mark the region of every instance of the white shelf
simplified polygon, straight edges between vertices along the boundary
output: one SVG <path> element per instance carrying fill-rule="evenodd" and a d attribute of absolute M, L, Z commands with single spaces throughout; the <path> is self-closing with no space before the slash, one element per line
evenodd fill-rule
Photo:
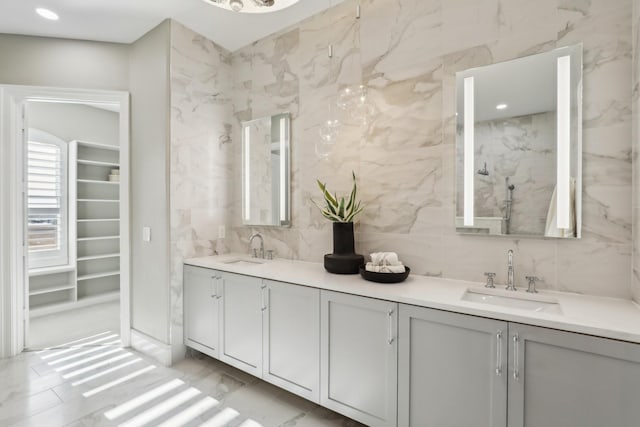
<path fill-rule="evenodd" d="M 35 318 L 55 313 L 102 303 L 119 300 L 120 296 L 120 291 L 114 291 L 94 296 L 81 298 L 77 301 L 72 301 L 46 305 L 47 306 L 38 307 L 30 310 L 30 318 Z"/>
<path fill-rule="evenodd" d="M 114 236 L 107 236 L 91 237 L 77 238 L 77 241 L 81 242 L 84 241 L 88 241 L 107 240 L 111 240 L 118 239 L 120 238 L 119 234 Z"/>
<path fill-rule="evenodd" d="M 78 257 L 76 261 L 86 261 L 104 259 L 120 257 L 120 253 L 112 253 L 108 254 L 103 254 L 99 255 L 87 256 Z"/>
<path fill-rule="evenodd" d="M 97 166 L 110 167 L 118 167 L 119 169 L 119 163 L 109 162 L 97 161 L 91 160 L 79 159 L 78 158 L 77 163 L 83 165 Z"/>
<path fill-rule="evenodd" d="M 121 220 L 118 218 L 101 218 L 97 219 L 77 219 L 77 222 L 85 223 L 94 222 L 118 222 Z"/>
<path fill-rule="evenodd" d="M 120 270 L 115 270 L 117 271 L 112 271 L 100 273 L 91 274 L 80 276 L 77 277 L 77 281 L 81 281 L 94 279 L 108 277 L 115 276 L 120 274 Z"/>
<path fill-rule="evenodd" d="M 62 266 L 33 269 L 29 269 L 29 277 L 41 276 L 45 275 L 62 273 L 67 272 L 71 272 L 75 270 L 75 265 L 64 265 Z"/>
<path fill-rule="evenodd" d="M 65 284 L 63 285 L 53 286 L 51 287 L 39 289 L 31 290 L 29 292 L 29 296 L 41 295 L 44 294 L 63 291 L 66 291 L 75 289 L 75 284 Z"/>
<path fill-rule="evenodd" d="M 120 147 L 118 146 L 101 143 L 89 141 L 83 141 L 77 140 L 76 142 L 79 146 L 83 146 L 108 150 L 115 151 L 119 151 Z"/>
<path fill-rule="evenodd" d="M 101 180 L 81 179 L 77 179 L 76 181 L 80 183 L 94 184 L 98 184 L 117 185 L 121 183 L 118 181 L 109 181 Z"/>
<path fill-rule="evenodd" d="M 80 202 L 89 202 L 108 203 L 119 203 L 119 200 L 107 199 L 78 199 L 75 201 Z"/>

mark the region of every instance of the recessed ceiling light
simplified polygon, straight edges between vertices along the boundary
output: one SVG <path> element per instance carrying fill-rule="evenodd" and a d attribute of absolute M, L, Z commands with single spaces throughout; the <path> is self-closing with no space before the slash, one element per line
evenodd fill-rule
<path fill-rule="evenodd" d="M 55 21 L 59 19 L 59 18 L 58 14 L 48 9 L 44 8 L 36 8 L 35 10 L 37 14 L 46 19 Z"/>
<path fill-rule="evenodd" d="M 507 108 L 508 106 L 509 105 L 503 103 L 501 104 L 496 105 L 496 109 L 499 110 L 503 110 Z"/>

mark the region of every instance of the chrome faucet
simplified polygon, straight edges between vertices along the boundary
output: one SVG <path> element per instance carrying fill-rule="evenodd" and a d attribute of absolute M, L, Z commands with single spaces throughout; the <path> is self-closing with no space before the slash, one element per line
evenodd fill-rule
<path fill-rule="evenodd" d="M 535 276 L 525 276 L 525 277 L 528 282 L 528 287 L 527 292 L 530 293 L 539 293 L 536 289 L 536 282 L 539 281 L 539 278 Z"/>
<path fill-rule="evenodd" d="M 513 254 L 514 254 L 513 250 L 510 249 L 508 252 L 508 260 L 507 279 L 507 283 L 506 290 L 515 291 L 517 290 L 515 286 L 514 277 Z"/>
<path fill-rule="evenodd" d="M 260 239 L 260 258 L 264 258 L 265 257 L 264 252 L 264 242 L 263 238 L 259 233 L 255 233 L 250 237 L 249 244 L 250 251 L 252 252 L 252 257 L 254 258 L 258 258 L 258 250 L 254 248 L 253 247 L 253 241 L 256 237 Z"/>

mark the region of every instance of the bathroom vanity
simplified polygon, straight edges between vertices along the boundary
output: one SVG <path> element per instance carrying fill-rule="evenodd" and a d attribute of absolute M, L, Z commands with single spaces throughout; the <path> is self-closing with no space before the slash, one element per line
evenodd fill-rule
<path fill-rule="evenodd" d="M 414 275 L 402 284 L 384 285 L 365 282 L 358 276 L 331 275 L 320 264 L 282 260 L 255 260 L 242 255 L 225 255 L 187 260 L 184 270 L 185 344 L 302 397 L 371 426 L 621 426 L 639 425 L 640 405 L 635 404 L 640 391 L 640 307 L 630 301 L 553 292 L 526 296 L 520 280 L 516 304 L 510 304 L 511 296 L 500 290 L 485 290 L 482 284 Z"/>

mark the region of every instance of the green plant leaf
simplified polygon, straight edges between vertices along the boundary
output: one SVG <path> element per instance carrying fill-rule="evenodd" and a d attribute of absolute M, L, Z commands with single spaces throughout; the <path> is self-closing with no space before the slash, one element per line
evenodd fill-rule
<path fill-rule="evenodd" d="M 344 197 L 340 199 L 339 206 L 337 214 L 340 218 L 344 218 L 345 216 L 345 201 Z"/>
<path fill-rule="evenodd" d="M 332 196 L 330 192 L 326 189 L 326 184 L 323 183 L 318 180 L 317 181 L 318 185 L 323 194 L 324 197 L 328 204 L 329 205 L 335 208 L 337 208 L 338 203 L 337 202 L 336 197 Z"/>
<path fill-rule="evenodd" d="M 342 197 L 338 198 L 337 193 L 332 194 L 326 187 L 326 184 L 316 180 L 326 202 L 326 207 L 321 207 L 315 200 L 311 199 L 311 200 L 321 212 L 324 217 L 335 222 L 352 222 L 355 216 L 363 210 L 360 206 L 360 202 L 356 200 L 357 196 L 357 188 L 355 172 L 352 171 L 353 186 L 350 194 L 348 198 Z"/>

